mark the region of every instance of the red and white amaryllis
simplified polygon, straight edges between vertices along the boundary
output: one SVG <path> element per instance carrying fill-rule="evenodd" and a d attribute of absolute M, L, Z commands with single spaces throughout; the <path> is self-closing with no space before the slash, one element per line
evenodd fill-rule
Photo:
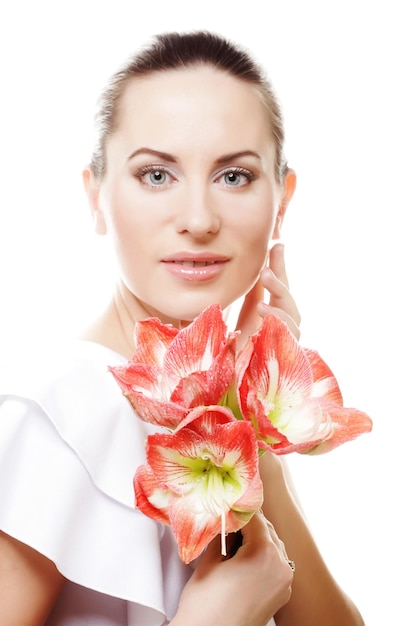
<path fill-rule="evenodd" d="M 147 441 L 147 464 L 138 468 L 134 481 L 137 508 L 155 520 L 170 525 L 176 538 L 181 559 L 188 563 L 199 555 L 212 538 L 221 533 L 223 553 L 226 533 L 237 531 L 245 525 L 262 504 L 263 488 L 259 473 L 259 455 L 266 451 L 277 454 L 325 452 L 372 429 L 372 422 L 364 412 L 344 407 L 338 383 L 327 365 L 316 352 L 300 346 L 284 322 L 271 315 L 265 317 L 259 331 L 251 338 L 237 357 L 236 352 L 236 333 L 228 333 L 219 305 L 208 306 L 187 328 L 178 330 L 153 318 L 138 322 L 136 326 L 136 352 L 127 365 L 109 368 L 141 419 L 166 428 L 166 432 L 149 435 Z"/>
<path fill-rule="evenodd" d="M 239 356 L 237 362 L 237 394 L 242 417 L 251 422 L 257 434 L 260 448 L 279 454 L 294 452 L 314 454 L 326 452 L 345 442 L 353 439 L 360 434 L 371 430 L 372 422 L 366 414 L 356 409 L 344 407 L 341 392 L 336 379 L 328 366 L 315 351 L 301 347 L 285 323 L 271 315 L 265 318 L 261 328 L 249 341 Z"/>
<path fill-rule="evenodd" d="M 137 507 L 144 513 L 160 522 L 170 525 L 177 540 L 180 557 L 187 564 L 201 553 L 211 539 L 220 534 L 222 538 L 222 553 L 226 555 L 225 538 L 227 533 L 237 531 L 245 525 L 262 504 L 263 490 L 258 468 L 258 452 L 256 435 L 250 423 L 236 420 L 229 409 L 217 406 L 209 407 L 198 407 L 192 410 L 183 426 L 171 434 L 156 433 L 147 437 L 147 465 L 139 466 L 134 481 Z"/>
<path fill-rule="evenodd" d="M 233 382 L 235 375 L 235 358 L 237 333 L 228 333 L 218 305 L 206 308 L 189 326 L 179 330 L 168 324 L 164 324 L 157 318 L 151 318 L 138 322 L 135 327 L 135 339 L 136 349 L 132 359 L 127 366 L 110 367 L 110 369 L 123 391 L 142 420 L 169 428 L 176 428 L 187 415 L 190 409 L 199 406 L 218 404 Z"/>

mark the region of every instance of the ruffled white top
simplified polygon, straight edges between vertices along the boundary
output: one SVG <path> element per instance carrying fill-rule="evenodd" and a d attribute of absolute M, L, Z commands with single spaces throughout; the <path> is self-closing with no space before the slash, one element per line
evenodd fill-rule
<path fill-rule="evenodd" d="M 54 562 L 67 581 L 47 626 L 159 626 L 170 621 L 175 613 L 180 593 L 191 572 L 179 559 L 176 544 L 169 527 L 159 525 L 134 508 L 133 476 L 138 465 L 145 462 L 144 444 L 147 434 L 155 430 L 139 419 L 108 370 L 108 366 L 126 362 L 122 357 L 97 344 L 79 341 L 68 351 L 60 349 L 60 358 L 47 358 L 45 366 L 36 361 L 35 366 L 0 381 L 0 529 L 36 549 Z"/>

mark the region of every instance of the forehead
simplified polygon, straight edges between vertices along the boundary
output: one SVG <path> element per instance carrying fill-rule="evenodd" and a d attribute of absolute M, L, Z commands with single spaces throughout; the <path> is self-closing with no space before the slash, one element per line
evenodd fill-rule
<path fill-rule="evenodd" d="M 256 137 L 263 140 L 272 140 L 272 131 L 267 108 L 264 103 L 258 87 L 208 65 L 201 65 L 155 73 L 148 76 L 133 78 L 128 81 L 121 96 L 118 107 L 115 133 L 142 132 L 146 134 L 152 131 L 164 132 L 177 135 L 200 136 L 203 128 L 210 129 L 211 134 L 221 136 L 226 127 L 230 133 L 236 132 L 251 140 Z"/>

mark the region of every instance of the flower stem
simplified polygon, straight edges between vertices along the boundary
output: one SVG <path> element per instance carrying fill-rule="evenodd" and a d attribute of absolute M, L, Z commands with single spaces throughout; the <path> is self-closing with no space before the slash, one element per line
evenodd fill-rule
<path fill-rule="evenodd" d="M 222 556 L 227 556 L 226 543 L 226 518 L 225 513 L 226 512 L 222 511 L 221 516 L 222 529 L 221 530 L 221 552 Z"/>

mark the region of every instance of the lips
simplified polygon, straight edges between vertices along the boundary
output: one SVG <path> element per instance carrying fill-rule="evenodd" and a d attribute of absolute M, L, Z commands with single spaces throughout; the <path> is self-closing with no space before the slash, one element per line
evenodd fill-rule
<path fill-rule="evenodd" d="M 220 275 L 230 259 L 227 257 L 213 253 L 200 253 L 180 252 L 168 257 L 163 258 L 162 261 L 168 271 L 178 278 L 188 281 L 202 282 L 211 280 Z"/>
<path fill-rule="evenodd" d="M 222 261 L 172 261 L 175 263 L 183 266 L 194 267 L 204 267 L 221 262 Z"/>
<path fill-rule="evenodd" d="M 208 251 L 202 252 L 198 252 L 182 251 L 173 254 L 166 257 L 162 258 L 162 262 L 169 263 L 177 263 L 188 264 L 186 263 L 194 264 L 208 264 L 220 262 L 225 262 L 229 260 L 229 258 L 223 255 L 216 253 Z"/>

